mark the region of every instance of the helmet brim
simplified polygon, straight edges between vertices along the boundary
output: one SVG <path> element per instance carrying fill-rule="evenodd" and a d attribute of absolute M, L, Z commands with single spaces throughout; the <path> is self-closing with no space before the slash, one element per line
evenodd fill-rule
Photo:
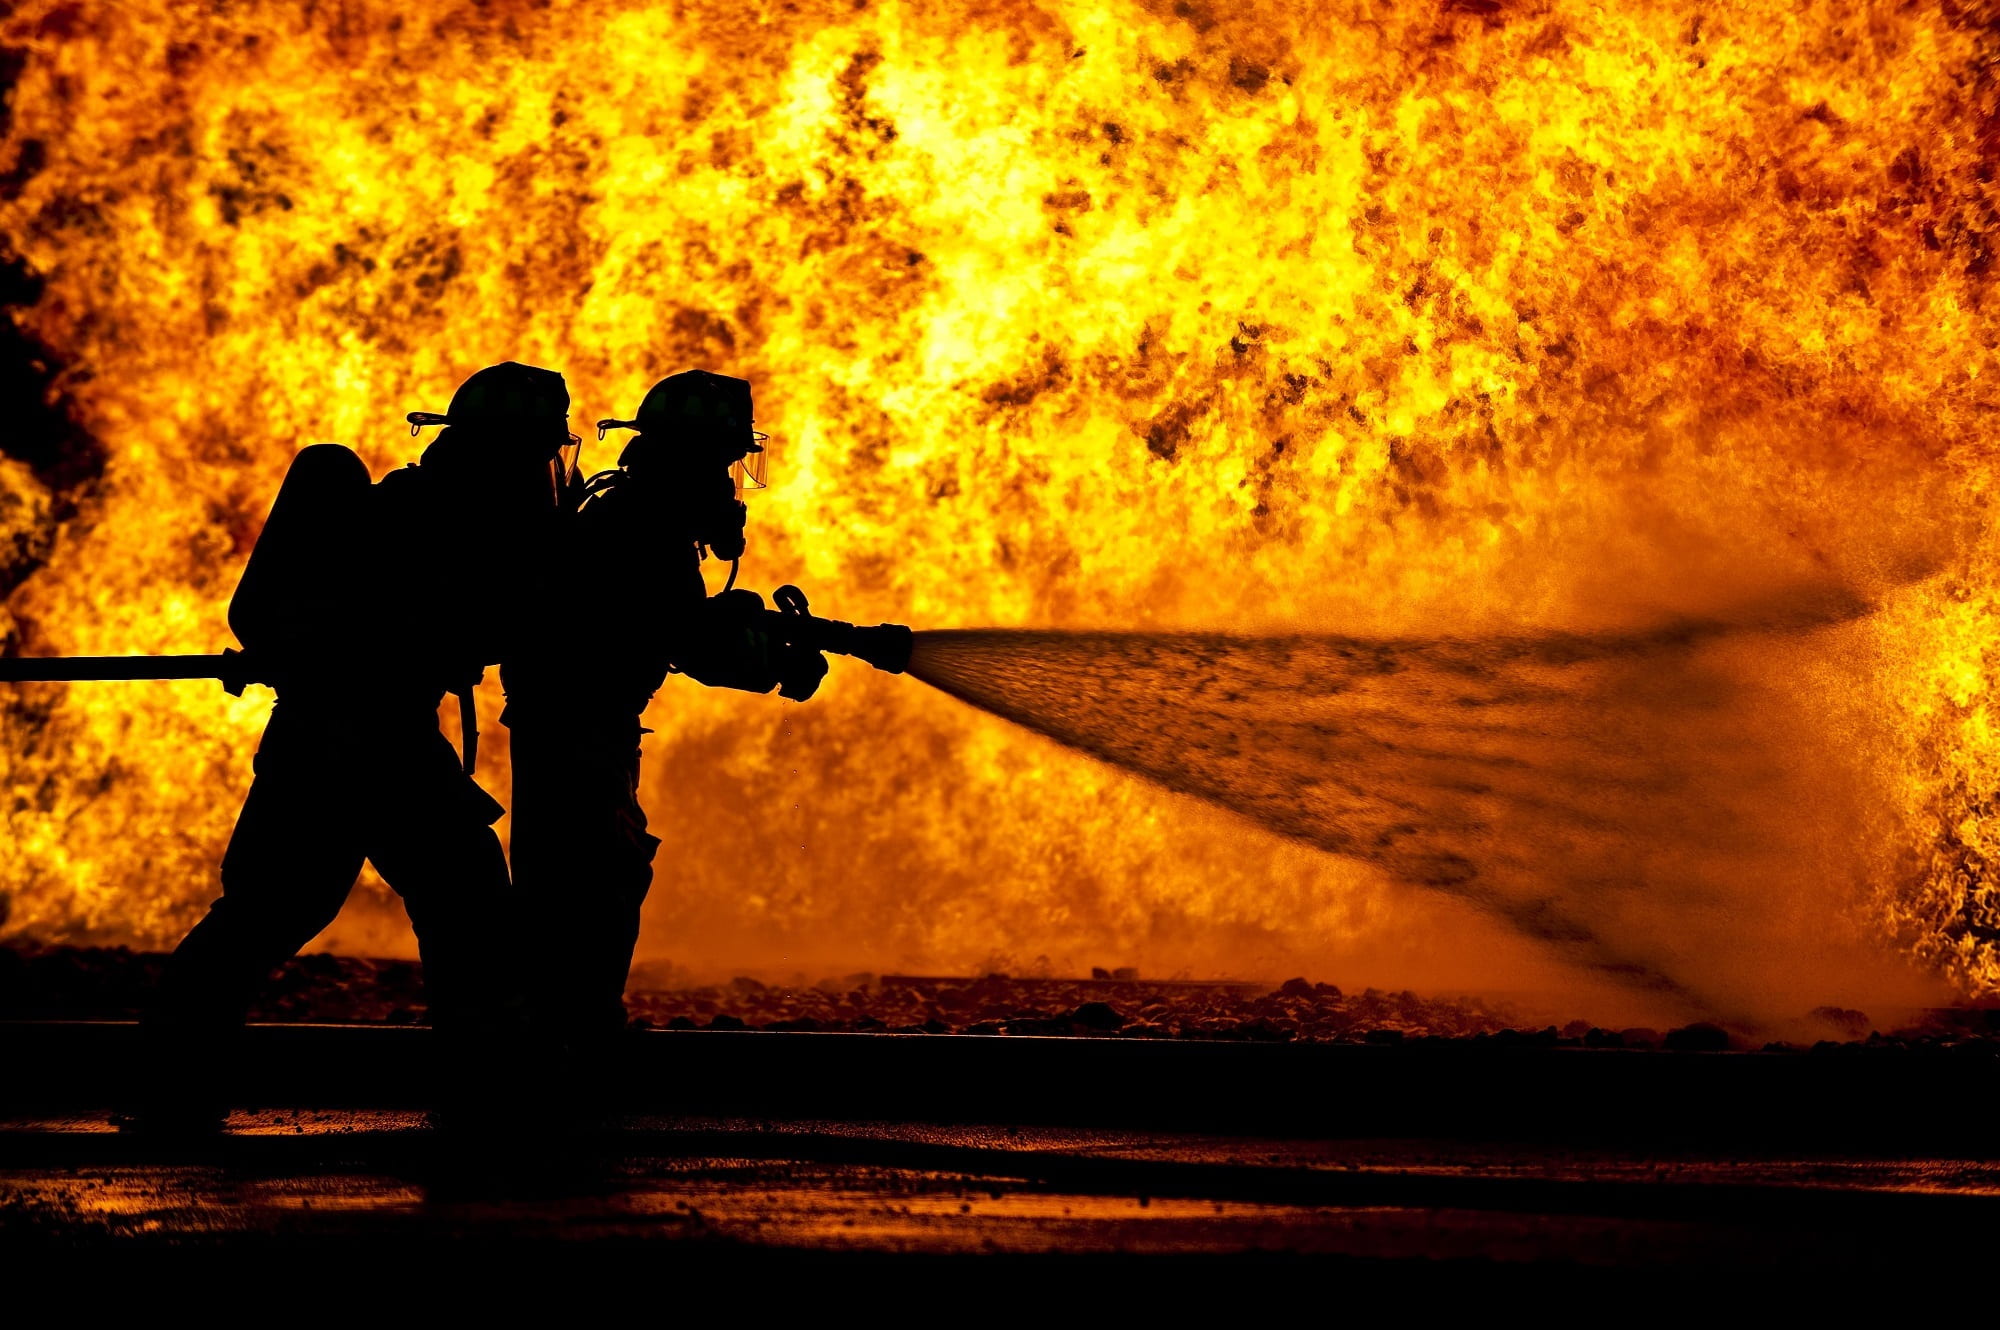
<path fill-rule="evenodd" d="M 595 422 L 600 439 L 604 436 L 605 432 L 612 429 L 628 429 L 642 431 L 644 427 L 638 419 L 625 420 L 606 418 Z M 762 443 L 754 440 L 745 446 L 746 453 L 760 453 L 764 451 Z"/>

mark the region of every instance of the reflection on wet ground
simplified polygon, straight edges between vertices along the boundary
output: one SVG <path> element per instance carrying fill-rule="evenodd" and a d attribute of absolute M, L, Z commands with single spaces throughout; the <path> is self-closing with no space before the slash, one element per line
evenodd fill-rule
<path fill-rule="evenodd" d="M 1371 1263 L 1460 1262 L 1637 1269 L 1771 1265 L 1830 1267 L 1904 1246 L 1935 1258 L 1972 1243 L 2000 1216 L 2000 1163 L 1970 1159 L 1688 1154 L 1426 1140 L 1286 1141 L 1106 1130 L 636 1118 L 560 1145 L 524 1141 L 470 1159 L 438 1140 L 419 1113 L 304 1110 L 235 1113 L 222 1137 L 180 1144 L 118 1133 L 103 1113 L 0 1122 L 0 1243 L 17 1252 L 38 1245 L 106 1251 L 255 1244 L 264 1249 L 417 1249 L 444 1244 L 638 1243 L 663 1252 L 967 1253 L 1343 1257 Z"/>

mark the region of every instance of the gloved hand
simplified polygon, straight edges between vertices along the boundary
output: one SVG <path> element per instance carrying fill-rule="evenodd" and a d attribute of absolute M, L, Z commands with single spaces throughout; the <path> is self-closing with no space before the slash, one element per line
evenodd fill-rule
<path fill-rule="evenodd" d="M 773 662 L 778 678 L 780 696 L 795 701 L 805 701 L 814 694 L 829 669 L 822 652 L 788 644 L 773 643 Z"/>

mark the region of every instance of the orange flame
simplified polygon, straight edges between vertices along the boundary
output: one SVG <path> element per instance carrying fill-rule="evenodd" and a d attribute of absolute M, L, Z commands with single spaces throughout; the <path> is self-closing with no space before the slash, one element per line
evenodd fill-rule
<path fill-rule="evenodd" d="M 1972 994 L 2000 989 L 1999 742 L 1988 684 L 2000 633 L 1990 519 L 1996 22 L 1989 6 L 1936 3 L 1861 13 L 1829 3 L 1720 14 L 1687 3 L 1473 2 L 1334 11 L 1280 3 L 676 4 L 94 6 L 27 0 L 0 27 L 19 68 L 0 156 L 0 235 L 46 288 L 15 320 L 57 358 L 64 403 L 105 454 L 102 478 L 65 489 L 49 468 L 0 461 L 0 531 L 42 560 L 5 603 L 9 639 L 32 652 L 212 651 L 227 640 L 222 608 L 289 456 L 316 439 L 353 443 L 379 473 L 412 455 L 401 412 L 438 406 L 471 368 L 509 358 L 562 368 L 584 418 L 627 413 L 655 377 L 694 364 L 753 379 L 774 444 L 773 489 L 754 500 L 749 585 L 798 580 L 840 618 L 950 625 L 1385 632 L 1634 626 L 1815 580 L 1855 588 L 1881 608 L 1769 685 L 1792 764 L 1857 793 L 1870 834 L 1839 840 L 1826 918 L 1901 949 Z M 1115 964 L 1459 984 L 1550 982 L 1549 963 L 1472 910 L 1284 842 L 915 688 L 838 663 L 824 699 L 802 709 L 672 685 L 652 710 L 647 801 L 666 836 L 644 950 L 698 964 Z M 263 708 L 188 685 L 80 685 L 23 692 L 4 729 L 9 825 L 0 860 L 15 930 L 168 942 L 209 899 Z M 382 891 L 371 886 L 335 940 L 384 946 Z M 602 570 L 573 570 L 580 613 Z M 483 776 L 504 785 L 504 744 L 492 744 Z"/>

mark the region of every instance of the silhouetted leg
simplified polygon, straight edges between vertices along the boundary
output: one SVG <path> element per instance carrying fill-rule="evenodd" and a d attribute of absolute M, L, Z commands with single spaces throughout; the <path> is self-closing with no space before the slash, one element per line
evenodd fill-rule
<path fill-rule="evenodd" d="M 334 920 L 358 873 L 363 858 L 352 828 L 346 825 L 320 772 L 295 760 L 279 764 L 259 756 L 258 769 L 221 866 L 223 893 L 170 957 L 155 1007 L 149 1015 L 151 1099 L 166 1093 L 197 1101 L 216 1092 L 224 1047 L 271 973 Z"/>
<path fill-rule="evenodd" d="M 371 776 L 374 784 L 364 800 L 368 832 L 364 847 L 386 882 L 402 896 L 419 941 L 432 1024 L 445 1037 L 506 1030 L 518 1018 L 516 911 L 501 844 L 491 825 L 503 810 L 460 769 L 458 755 L 434 730 L 417 742 L 399 743 Z"/>
<path fill-rule="evenodd" d="M 626 1015 L 623 997 L 640 929 L 641 909 L 652 880 L 652 857 L 658 841 L 645 832 L 646 821 L 634 799 L 621 806 L 588 808 L 581 822 L 600 824 L 578 845 L 576 871 L 553 901 L 568 922 L 573 938 L 569 990 L 556 996 L 559 1010 L 566 1011 L 579 1037 L 592 1038 L 615 1033 L 624 1026 Z"/>
<path fill-rule="evenodd" d="M 327 793 L 319 780 L 290 775 L 258 775 L 249 793 L 221 867 L 223 894 L 175 951 L 164 973 L 161 1011 L 164 1018 L 190 1024 L 229 1025 L 238 1023 L 272 971 L 333 922 L 363 862 L 358 841 L 327 806 Z"/>
<path fill-rule="evenodd" d="M 640 927 L 640 909 L 652 879 L 651 859 L 659 841 L 646 832 L 646 818 L 637 800 L 638 722 L 633 719 L 596 734 L 574 727 L 515 727 L 513 734 L 513 859 L 517 889 L 538 922 L 536 1005 L 540 1016 L 568 1041 L 592 1041 L 618 1033 L 625 1021 L 623 994 Z"/>
<path fill-rule="evenodd" d="M 619 772 L 610 831 L 604 838 L 595 874 L 602 888 L 585 913 L 602 945 L 592 961 L 592 979 L 584 985 L 578 996 L 598 1010 L 607 1027 L 622 1027 L 626 1015 L 623 997 L 641 928 L 642 907 L 653 879 L 653 862 L 660 840 L 647 832 L 648 820 L 637 796 L 640 754 L 636 741 L 631 744 Z"/>

